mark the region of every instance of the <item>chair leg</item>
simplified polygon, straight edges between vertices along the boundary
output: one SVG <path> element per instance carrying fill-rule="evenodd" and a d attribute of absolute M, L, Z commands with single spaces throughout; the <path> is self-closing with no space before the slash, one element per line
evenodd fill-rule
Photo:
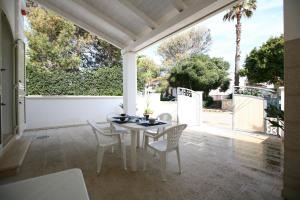
<path fill-rule="evenodd" d="M 137 131 L 137 146 L 135 147 L 139 148 L 140 146 L 140 131 Z"/>
<path fill-rule="evenodd" d="M 98 176 L 101 170 L 102 162 L 104 153 L 104 149 L 100 147 L 97 147 L 97 172 Z"/>
<path fill-rule="evenodd" d="M 121 153 L 123 161 L 124 169 L 125 170 L 127 170 L 126 159 L 126 147 L 124 139 L 124 134 L 122 135 L 121 148 Z"/>
<path fill-rule="evenodd" d="M 166 181 L 166 173 L 165 175 L 166 171 L 166 152 L 161 152 L 160 155 L 161 170 L 161 173 L 162 181 Z"/>
<path fill-rule="evenodd" d="M 142 144 L 142 148 L 145 148 L 145 133 L 143 132 Z"/>
<path fill-rule="evenodd" d="M 181 165 L 180 155 L 179 148 L 178 146 L 176 150 L 178 163 L 179 170 L 179 174 L 183 173 L 182 172 Z"/>
<path fill-rule="evenodd" d="M 110 125 L 110 132 L 112 135 L 113 126 L 111 122 Z M 114 153 L 114 146 L 111 147 L 111 152 Z"/>
<path fill-rule="evenodd" d="M 153 153 L 153 157 L 156 157 L 157 156 L 157 152 L 155 150 Z M 153 138 L 153 141 L 158 141 L 158 138 Z"/>
<path fill-rule="evenodd" d="M 144 164 L 143 168 L 144 172 L 146 170 L 147 158 L 147 146 L 149 138 L 146 136 L 144 136 L 144 142 L 143 155 L 144 153 L 143 158 L 143 166 Z"/>

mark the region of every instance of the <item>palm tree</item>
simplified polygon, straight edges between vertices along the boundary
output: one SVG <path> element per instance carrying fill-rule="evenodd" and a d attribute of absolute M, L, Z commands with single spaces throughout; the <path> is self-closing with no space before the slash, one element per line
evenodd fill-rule
<path fill-rule="evenodd" d="M 256 0 L 245 0 L 240 2 L 235 5 L 224 15 L 223 20 L 226 21 L 231 21 L 236 19 L 236 26 L 235 24 L 236 30 L 236 45 L 235 62 L 234 86 L 239 86 L 239 79 L 240 59 L 241 50 L 240 52 L 241 31 L 241 19 L 242 17 L 246 17 L 248 18 L 252 16 L 254 10 L 256 10 Z"/>

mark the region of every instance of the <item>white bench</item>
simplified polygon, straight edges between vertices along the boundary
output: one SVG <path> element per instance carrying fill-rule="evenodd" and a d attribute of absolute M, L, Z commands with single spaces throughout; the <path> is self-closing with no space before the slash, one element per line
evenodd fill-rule
<path fill-rule="evenodd" d="M 81 169 L 72 169 L 63 171 L 42 176 L 28 179 L 5 185 L 0 185 L 0 198 L 4 200 L 20 200 L 18 199 L 27 200 L 89 200 L 88 194 L 82 173 Z"/>

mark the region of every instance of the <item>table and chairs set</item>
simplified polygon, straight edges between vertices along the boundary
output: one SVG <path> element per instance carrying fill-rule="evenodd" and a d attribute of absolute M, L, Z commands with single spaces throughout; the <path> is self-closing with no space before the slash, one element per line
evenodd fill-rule
<path fill-rule="evenodd" d="M 154 118 L 146 119 L 145 117 L 131 116 L 124 114 L 118 114 L 112 113 L 107 115 L 107 126 L 103 126 L 103 124 L 98 124 L 92 120 L 87 121 L 91 127 L 97 141 L 97 174 L 100 174 L 104 152 L 108 149 L 114 150 L 114 146 L 119 146 L 124 170 L 127 170 L 125 138 L 127 134 L 131 137 L 130 150 L 130 164 L 132 172 L 137 170 L 137 148 L 142 148 L 143 169 L 146 170 L 147 162 L 149 162 L 148 155 L 148 149 L 154 150 L 153 151 L 160 156 L 161 170 L 161 176 L 163 181 L 166 181 L 166 157 L 168 152 L 176 151 L 179 169 L 179 173 L 181 173 L 181 168 L 179 144 L 180 137 L 183 131 L 188 126 L 185 124 L 173 124 L 172 117 L 169 113 L 163 113 Z M 140 145 L 140 134 L 142 137 L 142 145 Z"/>
<path fill-rule="evenodd" d="M 131 171 L 137 171 L 137 148 L 142 147 L 143 169 L 146 170 L 147 162 L 148 149 L 150 149 L 160 156 L 161 170 L 162 181 L 166 181 L 166 159 L 167 153 L 176 151 L 179 169 L 179 173 L 181 173 L 181 167 L 179 145 L 179 140 L 183 130 L 188 126 L 185 124 L 173 125 L 171 115 L 167 113 L 163 113 L 155 119 L 146 119 L 141 117 L 115 114 L 111 114 L 107 116 L 108 126 L 104 126 L 91 120 L 86 121 L 91 127 L 97 141 L 97 174 L 100 174 L 104 154 L 106 150 L 110 149 L 114 152 L 114 146 L 118 145 L 121 152 L 122 164 L 125 170 L 127 170 L 126 155 L 126 150 L 125 137 L 129 134 L 131 138 L 130 151 Z M 28 179 L 0 186 L 0 194 L 1 198 L 9 200 L 24 199 L 28 200 L 35 199 L 60 199 L 73 200 L 77 199 L 84 200 L 89 200 L 89 198 L 81 169 L 70 169 L 42 176 Z M 141 133 L 143 137 L 141 147 L 139 143 Z"/>

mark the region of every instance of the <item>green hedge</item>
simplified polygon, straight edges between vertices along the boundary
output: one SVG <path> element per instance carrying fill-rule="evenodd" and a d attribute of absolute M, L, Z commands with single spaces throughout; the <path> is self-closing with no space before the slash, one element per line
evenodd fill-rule
<path fill-rule="evenodd" d="M 82 71 L 72 72 L 68 72 L 61 70 L 55 70 L 51 71 L 47 69 L 28 65 L 26 66 L 27 80 L 27 94 L 30 95 L 93 95 L 98 96 L 96 95 L 118 96 L 122 95 L 122 67 L 106 67 L 100 68 L 96 70 Z"/>

